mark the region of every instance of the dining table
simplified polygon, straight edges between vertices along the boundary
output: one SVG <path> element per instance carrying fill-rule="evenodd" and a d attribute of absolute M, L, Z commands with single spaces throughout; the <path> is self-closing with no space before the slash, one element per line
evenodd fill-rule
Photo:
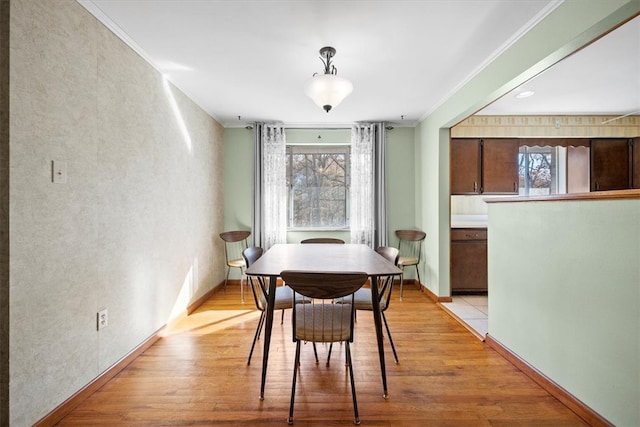
<path fill-rule="evenodd" d="M 261 276 L 269 278 L 266 315 L 260 398 L 264 400 L 264 395 L 272 327 L 276 285 L 281 272 L 285 270 L 291 270 L 311 272 L 365 272 L 369 277 L 372 284 L 376 284 L 379 277 L 401 275 L 402 271 L 367 245 L 357 244 L 310 243 L 312 244 L 276 244 L 269 248 L 259 259 L 246 269 L 245 273 L 250 276 Z M 388 399 L 388 393 L 383 342 L 382 322 L 378 294 L 378 286 L 371 285 L 371 292 L 374 322 L 376 333 L 383 389 L 383 397 Z"/>

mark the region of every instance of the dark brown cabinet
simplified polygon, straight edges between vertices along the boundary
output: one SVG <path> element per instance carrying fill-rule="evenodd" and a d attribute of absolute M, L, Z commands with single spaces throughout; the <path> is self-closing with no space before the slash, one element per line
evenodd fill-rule
<path fill-rule="evenodd" d="M 451 143 L 451 194 L 479 194 L 481 186 L 481 162 L 480 139 L 453 139 Z"/>
<path fill-rule="evenodd" d="M 463 292 L 486 292 L 488 279 L 487 274 L 487 230 L 476 228 L 457 228 L 451 230 L 451 241 L 450 284 L 452 293 Z"/>
<path fill-rule="evenodd" d="M 482 181 L 483 193 L 500 194 L 517 194 L 519 183 L 518 159 L 519 143 L 518 139 L 484 139 L 482 142 Z"/>
<path fill-rule="evenodd" d="M 632 148 L 630 139 L 593 139 L 590 144 L 590 154 L 591 162 L 590 169 L 591 173 L 590 178 L 590 191 L 600 191 L 630 189 L 632 185 L 631 181 L 632 177 L 631 172 L 631 150 Z"/>
<path fill-rule="evenodd" d="M 451 194 L 518 194 L 518 155 L 519 143 L 518 139 L 478 139 L 454 138 L 451 142 Z"/>

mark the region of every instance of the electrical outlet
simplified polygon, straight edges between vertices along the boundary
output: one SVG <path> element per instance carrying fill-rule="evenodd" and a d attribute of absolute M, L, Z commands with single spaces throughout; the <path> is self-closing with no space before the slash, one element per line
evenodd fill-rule
<path fill-rule="evenodd" d="M 103 309 L 97 313 L 97 330 L 105 329 L 108 325 L 108 311 L 107 309 Z"/>
<path fill-rule="evenodd" d="M 67 162 L 52 160 L 52 182 L 59 184 L 67 184 Z"/>

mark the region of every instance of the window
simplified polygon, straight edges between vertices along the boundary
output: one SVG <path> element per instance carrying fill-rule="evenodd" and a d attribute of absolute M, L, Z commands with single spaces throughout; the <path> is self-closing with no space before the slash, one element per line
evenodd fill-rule
<path fill-rule="evenodd" d="M 331 229 L 348 227 L 348 221 L 349 209 L 348 205 L 349 161 L 349 146 L 323 145 L 288 145 L 286 166 L 287 170 L 288 202 L 288 228 L 318 228 Z"/>
<path fill-rule="evenodd" d="M 558 193 L 557 151 L 556 147 L 534 147 L 522 146 L 519 150 L 518 160 L 519 162 L 519 195 L 533 196 L 554 194 Z"/>

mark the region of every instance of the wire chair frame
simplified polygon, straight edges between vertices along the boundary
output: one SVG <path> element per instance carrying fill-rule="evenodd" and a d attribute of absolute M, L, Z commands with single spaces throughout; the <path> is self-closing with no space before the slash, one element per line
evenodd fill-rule
<path fill-rule="evenodd" d="M 300 360 L 301 342 L 323 342 L 327 343 L 344 342 L 347 362 L 346 368 L 349 372 L 354 412 L 354 424 L 360 424 L 351 356 L 350 345 L 353 340 L 354 315 L 353 294 L 367 281 L 368 277 L 366 273 L 353 273 L 333 272 L 327 273 L 313 272 L 283 271 L 280 275 L 287 285 L 291 287 L 295 293 L 303 296 L 307 303 L 302 303 L 294 296 L 294 307 L 292 315 L 293 340 L 296 344 L 296 349 L 288 423 L 293 424 L 293 416 L 297 375 L 300 368 Z M 351 303 L 333 304 L 335 298 L 351 298 Z"/>

